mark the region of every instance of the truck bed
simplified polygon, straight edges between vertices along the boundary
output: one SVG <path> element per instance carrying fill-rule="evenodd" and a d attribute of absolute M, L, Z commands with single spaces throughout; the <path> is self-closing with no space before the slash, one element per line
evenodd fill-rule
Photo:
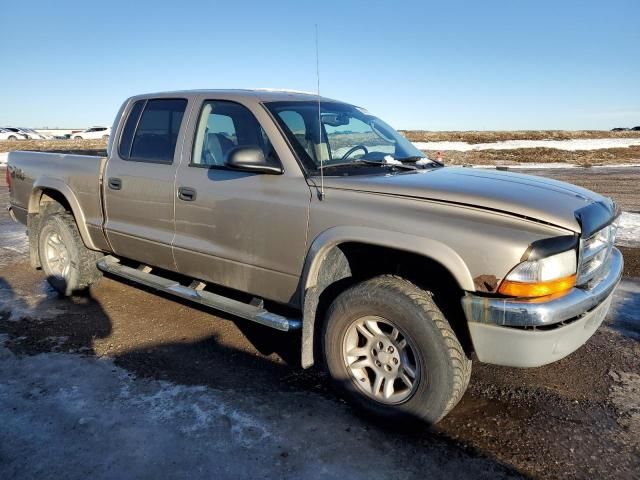
<path fill-rule="evenodd" d="M 98 156 L 23 151 L 9 152 L 8 165 L 11 184 L 10 202 L 15 215 L 21 222 L 26 223 L 27 213 L 37 211 L 37 204 L 43 191 L 54 190 L 64 194 L 76 219 L 82 237 L 89 248 L 102 249 L 107 245 L 103 230 L 103 216 L 101 190 L 102 174 L 107 158 Z"/>

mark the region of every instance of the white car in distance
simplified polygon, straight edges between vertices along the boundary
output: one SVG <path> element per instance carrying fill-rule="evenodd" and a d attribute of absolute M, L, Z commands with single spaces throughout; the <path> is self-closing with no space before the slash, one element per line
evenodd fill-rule
<path fill-rule="evenodd" d="M 52 139 L 52 136 L 47 136 L 39 133 L 34 130 L 29 128 L 17 127 L 2 127 L 6 130 L 14 132 L 14 133 L 22 135 L 25 139 L 37 140 Z"/>
<path fill-rule="evenodd" d="M 27 138 L 25 135 L 18 132 L 16 132 L 11 129 L 4 128 L 0 128 L 0 140 L 22 140 Z"/>
<path fill-rule="evenodd" d="M 75 140 L 90 139 L 106 139 L 110 136 L 111 132 L 111 127 L 106 127 L 94 126 L 96 127 L 91 127 L 83 131 L 71 134 L 71 138 Z"/>
<path fill-rule="evenodd" d="M 46 135 L 35 130 L 28 128 L 19 128 L 20 132 L 26 135 L 29 139 L 40 140 L 47 140 L 54 139 L 54 136 L 50 135 Z"/>

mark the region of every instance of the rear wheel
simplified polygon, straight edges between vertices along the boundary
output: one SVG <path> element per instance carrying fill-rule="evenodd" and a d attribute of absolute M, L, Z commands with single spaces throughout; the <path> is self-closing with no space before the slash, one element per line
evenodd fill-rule
<path fill-rule="evenodd" d="M 55 213 L 47 216 L 44 220 L 38 236 L 38 251 L 42 267 L 51 286 L 63 295 L 68 296 L 77 291 L 87 288 L 102 276 L 95 263 L 103 254 L 85 248 L 79 233 L 74 219 L 69 213 Z"/>
<path fill-rule="evenodd" d="M 432 424 L 444 417 L 459 401 L 467 387 L 472 367 L 449 324 L 429 293 L 399 277 L 385 275 L 358 284 L 342 293 L 330 307 L 323 337 L 323 346 L 328 369 L 338 388 L 355 404 L 378 416 L 401 421 L 419 419 Z"/>
<path fill-rule="evenodd" d="M 77 140 L 81 140 L 84 139 L 80 136 L 75 136 L 74 139 Z"/>
<path fill-rule="evenodd" d="M 17 140 L 17 137 L 12 135 L 8 137 L 8 140 Z"/>
<path fill-rule="evenodd" d="M 107 140 L 109 139 L 109 135 L 103 135 L 102 138 L 103 140 Z"/>

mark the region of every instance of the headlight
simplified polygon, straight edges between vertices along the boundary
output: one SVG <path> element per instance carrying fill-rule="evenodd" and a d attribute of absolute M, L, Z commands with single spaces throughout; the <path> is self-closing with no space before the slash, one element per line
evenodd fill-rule
<path fill-rule="evenodd" d="M 607 259 L 615 242 L 616 234 L 620 217 L 618 217 L 609 225 L 596 232 L 590 237 L 581 241 L 581 247 L 580 264 L 578 280 L 580 284 L 586 283 L 596 275 L 598 270 L 603 266 Z"/>
<path fill-rule="evenodd" d="M 563 292 L 572 288 L 576 284 L 577 256 L 575 249 L 564 252 L 540 259 L 522 262 L 513 269 L 502 282 L 498 290 L 500 294 L 517 297 L 538 297 Z"/>

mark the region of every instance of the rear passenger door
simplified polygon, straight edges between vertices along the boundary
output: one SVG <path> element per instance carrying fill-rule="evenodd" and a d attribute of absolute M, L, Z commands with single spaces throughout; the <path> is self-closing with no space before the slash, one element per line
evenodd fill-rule
<path fill-rule="evenodd" d="M 177 166 L 179 162 L 185 113 L 188 106 L 187 98 L 156 98 L 139 100 L 132 104 L 122 117 L 127 119 L 120 133 L 118 141 L 114 143 L 104 176 L 105 228 L 107 237 L 116 255 L 172 270 L 176 269 L 171 246 L 174 234 L 174 185 Z"/>

